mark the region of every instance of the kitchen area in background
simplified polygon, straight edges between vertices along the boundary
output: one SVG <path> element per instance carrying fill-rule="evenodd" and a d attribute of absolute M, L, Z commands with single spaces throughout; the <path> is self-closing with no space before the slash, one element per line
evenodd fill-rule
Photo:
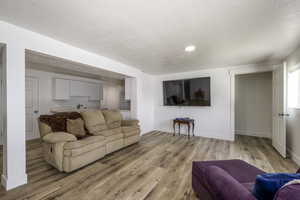
<path fill-rule="evenodd" d="M 79 112 L 84 110 L 93 109 L 117 109 L 121 111 L 124 119 L 131 119 L 131 82 L 132 78 L 126 77 L 122 75 L 93 68 L 82 70 L 82 64 L 75 63 L 44 55 L 37 54 L 34 52 L 28 52 L 26 55 L 26 110 L 26 139 L 31 140 L 39 137 L 37 122 L 37 118 L 41 115 L 75 111 Z"/>

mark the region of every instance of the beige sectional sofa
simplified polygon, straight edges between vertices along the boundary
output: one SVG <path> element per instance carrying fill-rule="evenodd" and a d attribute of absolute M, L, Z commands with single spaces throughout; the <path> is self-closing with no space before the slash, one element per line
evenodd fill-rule
<path fill-rule="evenodd" d="M 115 110 L 92 110 L 83 112 L 58 113 L 53 115 L 40 115 L 39 120 L 40 135 L 42 139 L 44 155 L 45 160 L 60 171 L 69 172 L 73 171 L 99 159 L 110 153 L 111 153 L 127 146 L 138 142 L 140 138 L 140 129 L 138 120 L 123 120 L 119 111 Z M 84 122 L 84 136 L 80 135 L 80 137 L 73 133 L 67 131 L 71 130 L 68 126 L 69 121 L 76 120 Z"/>

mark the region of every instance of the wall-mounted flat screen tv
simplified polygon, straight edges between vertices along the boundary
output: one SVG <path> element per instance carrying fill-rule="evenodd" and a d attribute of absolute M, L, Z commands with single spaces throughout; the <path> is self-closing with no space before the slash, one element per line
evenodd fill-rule
<path fill-rule="evenodd" d="M 164 105 L 167 106 L 211 106 L 211 102 L 210 81 L 210 77 L 202 77 L 200 78 L 196 78 L 190 79 L 163 81 L 163 91 Z"/>

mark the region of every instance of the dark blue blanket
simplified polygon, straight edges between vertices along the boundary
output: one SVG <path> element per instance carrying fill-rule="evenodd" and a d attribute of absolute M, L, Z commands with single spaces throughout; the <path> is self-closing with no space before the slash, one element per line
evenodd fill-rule
<path fill-rule="evenodd" d="M 259 175 L 256 177 L 256 181 L 253 190 L 253 195 L 259 200 L 273 200 L 274 197 L 276 193 L 282 186 L 291 181 L 296 179 L 300 179 L 300 174 L 295 174 L 297 173 L 292 174 L 288 173 L 267 173 L 265 174 Z"/>

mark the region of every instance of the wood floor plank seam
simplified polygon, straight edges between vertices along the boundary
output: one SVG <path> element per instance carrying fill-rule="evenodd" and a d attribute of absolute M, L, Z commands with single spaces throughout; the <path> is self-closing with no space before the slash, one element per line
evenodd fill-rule
<path fill-rule="evenodd" d="M 187 199 L 192 200 L 196 199 L 191 184 L 192 161 L 207 160 L 236 159 L 242 159 L 268 172 L 295 172 L 298 167 L 292 160 L 282 158 L 271 145 L 271 141 L 268 139 L 237 135 L 235 142 L 199 137 L 192 137 L 189 139 L 185 136 L 173 136 L 172 133 L 168 133 L 157 131 L 151 131 L 141 137 L 140 142 L 108 155 L 107 156 L 71 173 L 63 173 L 52 167 L 44 161 L 42 151 L 41 140 L 29 141 L 26 145 L 28 184 L 17 188 L 7 192 L 2 188 L 0 190 L 0 200 L 7 200 L 101 200 L 158 200 L 163 199 L 182 200 Z M 0 155 L 2 159 L 2 147 L 0 147 Z"/>

